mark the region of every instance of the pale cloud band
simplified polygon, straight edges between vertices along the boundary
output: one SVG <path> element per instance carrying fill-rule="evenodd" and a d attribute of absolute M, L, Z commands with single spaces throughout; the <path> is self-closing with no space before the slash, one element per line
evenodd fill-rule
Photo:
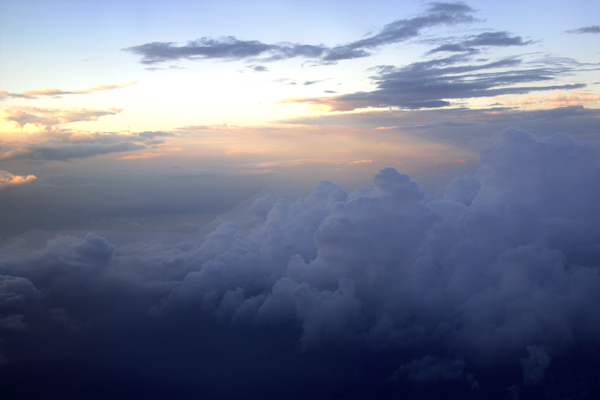
<path fill-rule="evenodd" d="M 0 100 L 8 98 L 23 98 L 32 99 L 41 96 L 52 97 L 66 95 L 89 94 L 94 92 L 117 89 L 128 87 L 137 84 L 137 81 L 131 81 L 118 84 L 100 84 L 89 88 L 77 90 L 65 90 L 53 88 L 47 88 L 35 90 L 31 90 L 20 93 L 10 93 L 6 91 L 0 91 Z"/>
<path fill-rule="evenodd" d="M 73 108 L 56 108 L 42 107 L 16 106 L 14 107 L 6 107 L 1 114 L 4 120 L 18 124 L 21 128 L 28 124 L 32 124 L 38 126 L 45 126 L 47 130 L 48 128 L 55 125 L 81 121 L 94 121 L 103 116 L 119 114 L 123 109 L 117 108 L 109 108 L 106 110 L 88 109 L 75 107 Z"/>

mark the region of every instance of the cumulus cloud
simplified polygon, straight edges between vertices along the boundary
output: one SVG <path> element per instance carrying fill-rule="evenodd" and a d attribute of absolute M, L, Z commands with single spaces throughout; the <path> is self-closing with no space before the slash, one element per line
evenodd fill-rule
<path fill-rule="evenodd" d="M 482 152 L 477 173 L 453 181 L 435 198 L 427 198 L 417 182 L 389 167 L 374 175 L 373 186 L 349 193 L 332 182 L 322 181 L 307 196 L 291 203 L 268 196 L 256 199 L 250 208 L 254 218 L 244 224 L 225 221 L 205 237 L 192 237 L 178 244 L 136 243 L 116 247 L 93 233 L 84 238 L 58 237 L 39 250 L 24 250 L 17 241 L 0 247 L 0 271 L 7 286 L 0 289 L 14 303 L 38 296 L 33 308 L 18 308 L 6 313 L 22 315 L 28 332 L 77 338 L 78 348 L 67 352 L 101 373 L 122 365 L 137 385 L 147 375 L 166 385 L 171 378 L 181 397 L 372 397 L 390 398 L 400 390 L 410 397 L 463 397 L 476 389 L 479 397 L 491 397 L 508 389 L 533 397 L 597 394 L 600 312 L 600 225 L 600 177 L 598 152 L 563 133 L 542 139 L 520 129 L 508 129 Z M 41 357 L 26 349 L 42 337 L 33 333 L 21 342 L 14 337 L 4 348 L 4 368 L 12 362 Z M 119 388 L 106 385 L 102 396 L 114 398 Z M 31 375 L 17 375 L 11 388 Z M 67 345 L 66 339 L 56 339 L 58 348 Z M 78 330 L 69 330 L 68 325 L 83 326 Z"/>
<path fill-rule="evenodd" d="M 99 91 L 118 89 L 134 85 L 138 83 L 137 81 L 131 81 L 118 84 L 100 84 L 89 88 L 77 90 L 66 90 L 50 88 L 31 90 L 20 93 L 10 93 L 6 91 L 0 91 L 0 99 L 9 98 L 25 98 L 30 99 L 42 96 L 53 97 L 66 95 L 87 94 Z"/>
<path fill-rule="evenodd" d="M 425 12 L 412 18 L 398 20 L 386 25 L 379 33 L 370 36 L 347 44 L 334 47 L 328 47 L 322 44 L 317 45 L 288 43 L 268 44 L 255 40 L 241 40 L 232 36 L 217 38 L 206 37 L 191 41 L 184 45 L 179 45 L 172 42 L 154 42 L 123 49 L 142 57 L 139 61 L 143 64 L 150 65 L 184 59 L 195 60 L 210 59 L 233 60 L 245 60 L 263 57 L 263 61 L 274 61 L 298 57 L 316 60 L 322 63 L 334 63 L 342 60 L 366 57 L 371 55 L 371 51 L 385 45 L 401 42 L 418 36 L 427 28 L 444 25 L 453 25 L 472 22 L 476 19 L 471 14 L 475 11 L 462 2 L 454 3 L 435 2 L 430 4 Z M 258 67 L 257 71 L 264 71 L 263 67 Z"/>
<path fill-rule="evenodd" d="M 11 186 L 20 185 L 30 182 L 38 178 L 33 175 L 21 176 L 15 175 L 8 172 L 9 171 L 0 170 L 0 191 L 4 190 Z"/>

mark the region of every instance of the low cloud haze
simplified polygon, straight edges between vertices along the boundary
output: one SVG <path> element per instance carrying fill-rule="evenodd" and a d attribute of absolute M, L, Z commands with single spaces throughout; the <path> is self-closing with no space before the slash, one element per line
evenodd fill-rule
<path fill-rule="evenodd" d="M 81 237 L 58 235 L 34 250 L 26 236 L 2 242 L 0 261 L 0 347 L 3 397 L 86 398 L 346 398 L 350 397 L 469 398 L 523 398 L 598 397 L 600 304 L 600 224 L 600 176 L 598 151 L 564 133 L 541 138 L 519 129 L 506 129 L 482 152 L 477 173 L 454 179 L 439 190 L 436 199 L 425 195 L 418 182 L 390 167 L 375 174 L 372 187 L 349 192 L 329 181 L 320 182 L 307 196 L 290 203 L 269 195 L 257 198 L 248 209 L 254 217 L 243 222 L 224 222 L 206 236 L 198 234 L 172 245 L 160 240 L 115 244 L 93 232 Z"/>

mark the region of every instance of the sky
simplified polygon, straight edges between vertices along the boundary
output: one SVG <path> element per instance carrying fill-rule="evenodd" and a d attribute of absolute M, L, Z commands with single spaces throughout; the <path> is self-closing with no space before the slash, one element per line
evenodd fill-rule
<path fill-rule="evenodd" d="M 148 1 L 0 0 L 0 369 L 2 398 L 598 398 L 600 385 L 600 3 L 591 0 L 426 2 L 422 1 Z"/>

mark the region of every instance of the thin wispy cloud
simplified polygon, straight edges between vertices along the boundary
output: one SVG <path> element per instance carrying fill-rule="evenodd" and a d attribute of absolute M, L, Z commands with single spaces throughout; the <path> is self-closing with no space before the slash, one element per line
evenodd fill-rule
<path fill-rule="evenodd" d="M 480 34 L 470 36 L 464 40 L 459 42 L 446 43 L 429 51 L 428 54 L 432 54 L 440 52 L 455 52 L 476 53 L 480 52 L 480 47 L 498 47 L 521 46 L 529 45 L 533 41 L 525 41 L 519 36 L 511 36 L 510 33 L 503 31 L 497 32 L 487 32 Z"/>
<path fill-rule="evenodd" d="M 77 95 L 94 93 L 94 92 L 118 89 L 128 87 L 137 84 L 137 81 L 131 81 L 121 84 L 102 84 L 89 88 L 77 90 L 65 90 L 52 88 L 48 88 L 35 90 L 31 90 L 20 93 L 10 93 L 6 91 L 0 91 L 0 99 L 13 98 L 22 98 L 33 99 L 44 96 L 47 97 L 55 97 L 67 95 Z"/>
<path fill-rule="evenodd" d="M 593 26 L 589 26 L 571 30 L 566 31 L 566 33 L 579 34 L 600 34 L 600 25 L 591 25 Z"/>

